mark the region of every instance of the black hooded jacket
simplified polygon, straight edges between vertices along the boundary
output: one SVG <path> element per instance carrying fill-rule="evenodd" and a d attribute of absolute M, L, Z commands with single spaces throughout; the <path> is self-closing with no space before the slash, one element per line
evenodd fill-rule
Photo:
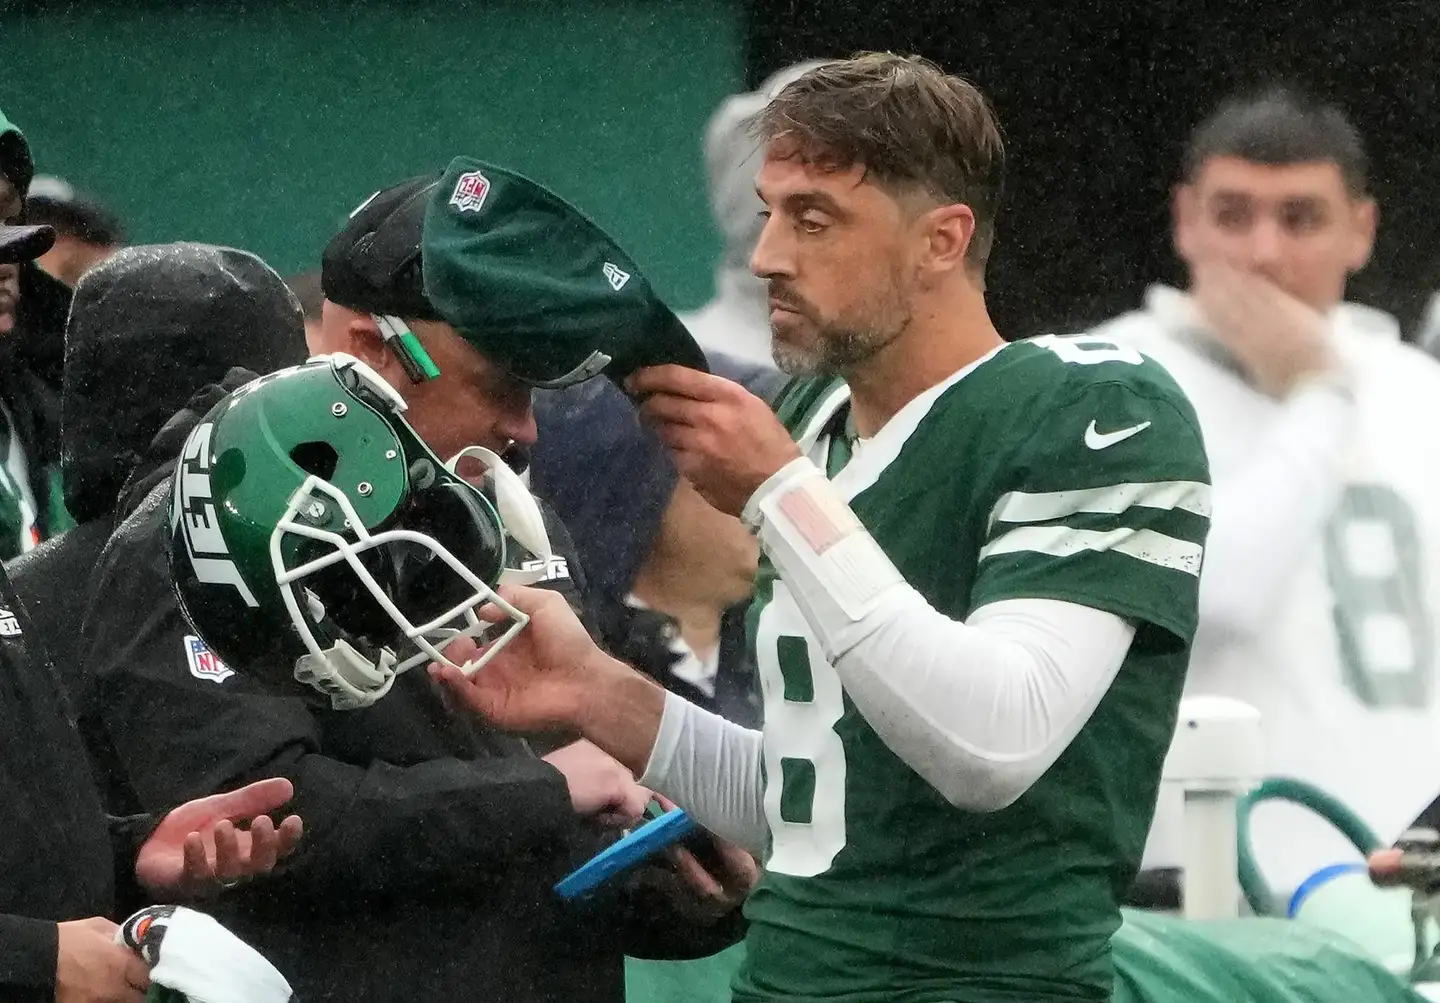
<path fill-rule="evenodd" d="M 0 999 L 17 1003 L 53 1003 L 55 992 L 59 922 L 100 916 L 112 918 L 141 904 L 133 870 L 138 846 L 151 827 L 148 819 L 107 818 L 89 772 L 84 748 L 40 635 L 16 600 L 5 574 L 0 571 L 0 765 L 0 825 L 6 836 L 0 843 Z"/>
<path fill-rule="evenodd" d="M 114 526 L 117 495 L 164 423 L 183 407 L 197 388 L 220 381 L 232 366 L 263 373 L 303 362 L 306 353 L 303 315 L 297 300 L 277 273 L 249 252 L 203 244 L 182 243 L 125 248 L 86 274 L 77 287 L 64 339 L 64 387 L 47 422 L 59 432 L 47 449 L 60 460 L 66 509 L 79 525 L 8 564 L 14 586 L 45 639 L 69 692 L 80 698 L 86 688 L 77 645 L 89 577 Z"/>
<path fill-rule="evenodd" d="M 87 658 L 96 676 L 96 708 L 123 763 L 134 806 L 162 805 L 271 776 L 289 777 L 308 833 L 300 849 L 273 877 L 221 898 L 212 909 L 219 920 L 270 958 L 305 1000 L 386 1003 L 454 999 L 618 1003 L 624 999 L 624 953 L 645 957 L 707 956 L 739 939 L 740 919 L 701 929 L 678 917 L 662 900 L 619 892 L 587 906 L 567 906 L 552 893 L 553 884 L 613 838 L 573 811 L 564 777 L 515 736 L 495 731 L 469 714 L 453 713 L 425 672 L 409 671 L 372 707 L 345 712 L 266 689 L 252 678 L 195 671 L 167 568 L 169 472 L 188 432 L 226 391 L 210 386 L 162 431 L 148 460 L 134 471 L 122 497 L 122 521 L 99 562 L 84 629 Z M 569 536 L 547 511 L 547 529 L 555 549 L 574 569 L 573 577 L 545 583 L 575 599 L 581 582 Z"/>

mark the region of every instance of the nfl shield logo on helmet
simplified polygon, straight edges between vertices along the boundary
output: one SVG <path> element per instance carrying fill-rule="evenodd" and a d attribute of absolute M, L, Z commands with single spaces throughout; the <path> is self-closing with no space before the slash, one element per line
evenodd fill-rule
<path fill-rule="evenodd" d="M 476 212 L 482 208 L 490 188 L 490 183 L 484 175 L 477 171 L 462 173 L 458 178 L 449 203 L 461 212 Z"/>
<path fill-rule="evenodd" d="M 186 635 L 183 641 L 191 675 L 198 679 L 207 680 L 219 683 L 235 674 L 214 653 L 210 651 L 203 641 L 194 635 Z"/>

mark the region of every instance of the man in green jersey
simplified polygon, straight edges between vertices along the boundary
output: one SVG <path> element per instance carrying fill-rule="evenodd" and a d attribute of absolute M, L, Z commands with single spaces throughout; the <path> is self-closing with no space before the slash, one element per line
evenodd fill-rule
<path fill-rule="evenodd" d="M 919 59 L 874 53 L 817 67 L 786 88 L 760 119 L 765 156 L 756 183 L 768 215 L 751 267 L 769 283 L 775 360 L 797 378 L 773 412 L 735 384 L 675 366 L 641 370 L 628 383 L 695 486 L 720 510 L 743 514 L 764 550 L 749 625 L 764 692 L 764 733 L 743 730 L 685 703 L 594 648 L 562 601 L 516 589 L 504 594 L 533 617 L 529 629 L 471 678 L 449 667 L 432 669 L 472 708 L 509 727 L 573 726 L 719 833 L 765 855 L 766 875 L 747 903 L 747 958 L 735 984 L 736 1000 L 957 1001 L 1108 1000 L 1112 978 L 1108 941 L 1120 922 L 1118 905 L 1139 864 L 1186 673 L 1209 510 L 1207 459 L 1192 408 L 1164 370 L 1132 350 L 1081 336 L 1005 344 L 986 314 L 983 279 L 1001 189 L 1003 148 L 991 107 L 975 88 Z"/>

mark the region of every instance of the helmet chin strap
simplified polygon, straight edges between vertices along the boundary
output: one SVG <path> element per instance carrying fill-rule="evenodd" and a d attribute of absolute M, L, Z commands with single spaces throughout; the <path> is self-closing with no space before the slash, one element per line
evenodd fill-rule
<path fill-rule="evenodd" d="M 393 685 L 396 675 L 394 654 L 383 651 L 378 664 L 373 663 L 346 641 L 338 639 L 331 648 L 320 655 L 309 653 L 297 659 L 293 672 L 295 680 L 328 694 L 333 710 L 350 710 L 370 706 L 387 694 Z"/>
<path fill-rule="evenodd" d="M 484 447 L 470 446 L 461 450 L 444 464 L 453 475 L 460 461 L 469 456 L 486 467 L 494 483 L 496 499 L 496 508 L 506 532 L 535 557 L 541 566 L 538 570 L 526 571 L 510 568 L 504 570 L 501 581 L 508 584 L 531 584 L 544 578 L 547 572 L 543 566 L 554 556 L 539 506 L 520 475 L 516 474 L 497 453 Z"/>

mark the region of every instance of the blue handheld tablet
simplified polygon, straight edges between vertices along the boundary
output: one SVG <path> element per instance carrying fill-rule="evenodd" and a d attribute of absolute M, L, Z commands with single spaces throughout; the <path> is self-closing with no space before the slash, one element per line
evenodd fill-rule
<path fill-rule="evenodd" d="M 649 857 L 684 838 L 696 829 L 696 823 L 683 810 L 675 809 L 664 814 L 632 832 L 594 857 L 555 885 L 554 890 L 561 898 L 569 900 L 583 896 L 618 874 L 640 863 Z"/>

